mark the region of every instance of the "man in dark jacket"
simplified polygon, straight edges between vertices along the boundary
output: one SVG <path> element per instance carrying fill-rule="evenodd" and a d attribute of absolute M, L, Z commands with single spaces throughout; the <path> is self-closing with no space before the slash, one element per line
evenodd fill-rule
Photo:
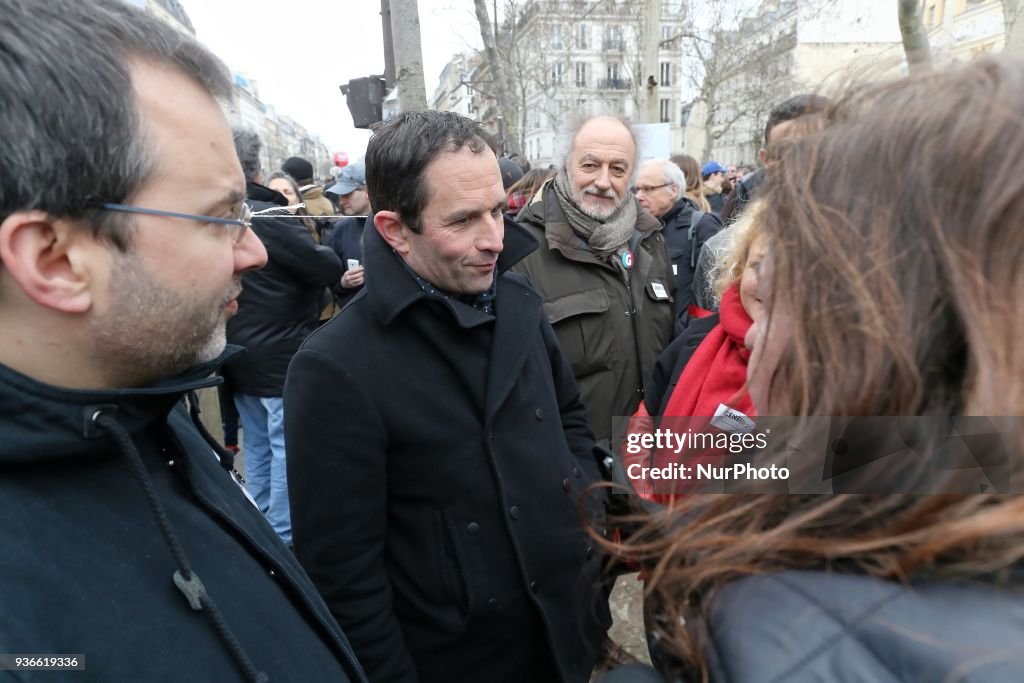
<path fill-rule="evenodd" d="M 685 320 L 690 305 L 694 303 L 691 293 L 691 284 L 698 258 L 704 244 L 720 230 L 722 224 L 713 213 L 701 212 L 694 201 L 685 195 L 686 179 L 679 166 L 667 159 L 648 160 L 641 166 L 636 185 L 637 200 L 648 213 L 661 221 L 664 226 L 662 232 L 668 246 L 676 286 L 675 305 L 675 320 Z"/>
<path fill-rule="evenodd" d="M 770 162 L 769 151 L 771 145 L 790 135 L 789 129 L 793 121 L 809 114 L 819 113 L 825 110 L 830 103 L 829 99 L 818 95 L 804 94 L 789 98 L 772 108 L 769 114 L 764 133 L 764 147 L 758 152 L 762 167 L 740 179 L 726 200 L 721 212 L 721 218 L 724 225 L 728 225 L 739 217 L 745 207 L 755 196 L 760 186 L 766 178 L 767 168 Z"/>
<path fill-rule="evenodd" d="M 186 395 L 218 382 L 212 373 L 225 357 L 225 319 L 234 311 L 243 273 L 266 263 L 266 252 L 248 225 L 243 179 L 219 100 L 229 101 L 233 90 L 227 69 L 205 49 L 161 22 L 119 0 L 48 0 L 44 3 L 0 0 L 0 110 L 4 152 L 0 157 L 0 367 L 0 519 L 1 653 L 63 655 L 71 673 L 4 672 L 18 680 L 173 681 L 365 681 L 351 649 L 300 565 L 245 495 L 232 468 L 232 454 L 219 446 L 185 407 Z"/>
<path fill-rule="evenodd" d="M 227 325 L 228 340 L 248 350 L 226 363 L 225 374 L 232 387 L 242 425 L 247 484 L 250 494 L 285 543 L 291 544 L 291 529 L 287 487 L 283 405 L 283 388 L 288 365 L 302 341 L 316 328 L 325 288 L 338 282 L 342 273 L 339 260 L 330 248 L 317 245 L 296 217 L 283 210 L 255 223 L 253 229 L 266 247 L 269 260 L 265 268 L 244 275 L 242 293 L 238 299 L 238 313 Z M 261 184 L 259 136 L 249 131 L 235 130 L 235 145 L 246 179 L 246 194 L 255 212 L 288 205 L 284 197 Z"/>
<path fill-rule="evenodd" d="M 541 299 L 522 277 L 507 273 L 508 267 L 538 245 L 520 227 L 503 219 L 504 196 L 492 138 L 474 121 L 451 112 L 414 112 L 395 116 L 371 138 L 365 162 L 375 228 L 366 230 L 364 254 L 372 279 L 340 314 L 307 340 L 291 364 L 285 396 L 295 551 L 347 633 L 371 680 L 384 682 L 587 681 L 609 622 L 607 603 L 597 586 L 601 559 L 579 522 L 580 494 L 598 478 L 593 439 L 572 373 L 544 316 Z M 586 499 L 600 531 L 602 498 L 592 493 Z"/>
<path fill-rule="evenodd" d="M 370 208 L 365 179 L 365 164 L 360 162 L 346 167 L 339 172 L 336 183 L 328 190 L 337 195 L 340 208 L 346 217 L 334 223 L 331 233 L 330 245 L 341 261 L 343 273 L 339 284 L 332 288 L 339 308 L 348 303 L 363 286 L 365 275 L 365 269 L 362 262 L 362 243 L 364 227 Z"/>
<path fill-rule="evenodd" d="M 544 310 L 572 366 L 596 437 L 605 445 L 611 442 L 613 417 L 632 415 L 643 396 L 644 382 L 673 333 L 675 284 L 669 256 L 659 221 L 643 211 L 628 189 L 636 167 L 636 146 L 631 127 L 620 119 L 603 116 L 586 120 L 571 137 L 572 142 L 563 168 L 516 217 L 543 246 L 513 268 L 526 275 L 544 298 Z"/>

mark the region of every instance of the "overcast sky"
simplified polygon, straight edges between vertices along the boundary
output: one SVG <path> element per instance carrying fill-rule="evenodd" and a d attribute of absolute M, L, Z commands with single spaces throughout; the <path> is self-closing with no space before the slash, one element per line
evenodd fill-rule
<path fill-rule="evenodd" d="M 256 82 L 261 100 L 295 120 L 322 139 L 331 151 L 346 151 L 353 160 L 364 153 L 369 131 L 355 130 L 339 86 L 353 78 L 383 73 L 384 59 L 379 0 L 180 0 L 195 26 L 197 37 L 223 59 L 233 71 L 242 72 Z M 477 47 L 481 43 L 471 0 L 419 0 L 425 82 L 428 99 L 432 96 L 441 71 L 453 54 Z"/>

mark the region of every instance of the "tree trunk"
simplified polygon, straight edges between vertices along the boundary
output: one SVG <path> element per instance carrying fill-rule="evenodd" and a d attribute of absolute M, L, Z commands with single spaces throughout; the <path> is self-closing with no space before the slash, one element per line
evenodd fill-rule
<path fill-rule="evenodd" d="M 922 21 L 922 6 L 919 0 L 897 0 L 900 31 L 910 73 L 914 74 L 929 70 L 931 66 L 931 54 L 928 36 Z"/>
<path fill-rule="evenodd" d="M 417 0 L 390 0 L 391 8 L 393 34 L 401 37 L 394 46 L 395 52 L 396 84 L 398 88 L 399 108 L 400 112 L 413 111 L 421 111 L 427 109 L 420 37 L 420 26 Z"/>
<path fill-rule="evenodd" d="M 485 0 L 474 0 L 475 12 L 478 22 L 489 70 L 492 76 L 493 85 L 492 90 L 496 98 L 498 110 L 505 123 L 506 129 L 511 125 L 515 125 L 516 120 L 516 112 L 510 106 L 510 99 L 511 90 L 508 86 L 508 80 L 506 76 L 504 66 L 498 56 L 494 30 L 491 24 Z M 507 142 L 499 139 L 499 143 L 503 148 Z"/>
<path fill-rule="evenodd" d="M 1024 22 L 1021 15 L 1024 11 L 1024 0 L 1003 0 L 1003 8 L 1006 36 L 1005 52 L 1019 54 L 1024 54 Z"/>

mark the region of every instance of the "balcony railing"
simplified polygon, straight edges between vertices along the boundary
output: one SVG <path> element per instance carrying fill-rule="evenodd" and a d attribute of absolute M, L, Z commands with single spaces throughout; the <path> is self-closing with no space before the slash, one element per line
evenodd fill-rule
<path fill-rule="evenodd" d="M 597 83 L 598 89 L 617 90 L 626 90 L 632 88 L 632 80 L 628 79 L 615 78 L 609 79 L 599 79 Z"/>

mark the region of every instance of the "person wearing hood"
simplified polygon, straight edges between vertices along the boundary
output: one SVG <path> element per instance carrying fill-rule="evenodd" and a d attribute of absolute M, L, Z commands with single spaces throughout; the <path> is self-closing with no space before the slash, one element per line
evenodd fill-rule
<path fill-rule="evenodd" d="M 234 351 L 225 348 L 225 321 L 236 311 L 244 275 L 265 265 L 267 252 L 251 228 L 263 220 L 245 204 L 245 184 L 220 101 L 230 101 L 232 86 L 227 68 L 207 50 L 154 17 L 117 0 L 0 1 L 0 107 L 4 154 L 0 156 L 0 388 L 0 517 L 0 588 L 3 594 L 0 647 L 4 653 L 44 653 L 71 671 L 54 677 L 75 680 L 366 681 L 346 639 L 295 558 L 245 494 L 230 451 L 217 444 L 199 420 L 194 391 L 218 383 L 213 371 Z M 48 677 L 27 671 L 12 673 L 18 681 Z"/>
<path fill-rule="evenodd" d="M 593 439 L 569 364 L 560 351 L 537 292 L 508 268 L 538 246 L 525 230 L 502 216 L 505 199 L 493 140 L 477 122 L 452 112 L 423 111 L 398 114 L 376 131 L 366 150 L 366 182 L 375 213 L 365 232 L 363 252 L 370 278 L 344 310 L 307 340 L 291 363 L 285 393 L 295 552 L 347 633 L 371 680 L 399 682 L 588 681 L 610 620 L 607 602 L 597 585 L 602 559 L 584 533 L 580 516 L 581 494 L 599 478 Z M 602 523 L 603 495 L 586 497 L 592 523 Z"/>

